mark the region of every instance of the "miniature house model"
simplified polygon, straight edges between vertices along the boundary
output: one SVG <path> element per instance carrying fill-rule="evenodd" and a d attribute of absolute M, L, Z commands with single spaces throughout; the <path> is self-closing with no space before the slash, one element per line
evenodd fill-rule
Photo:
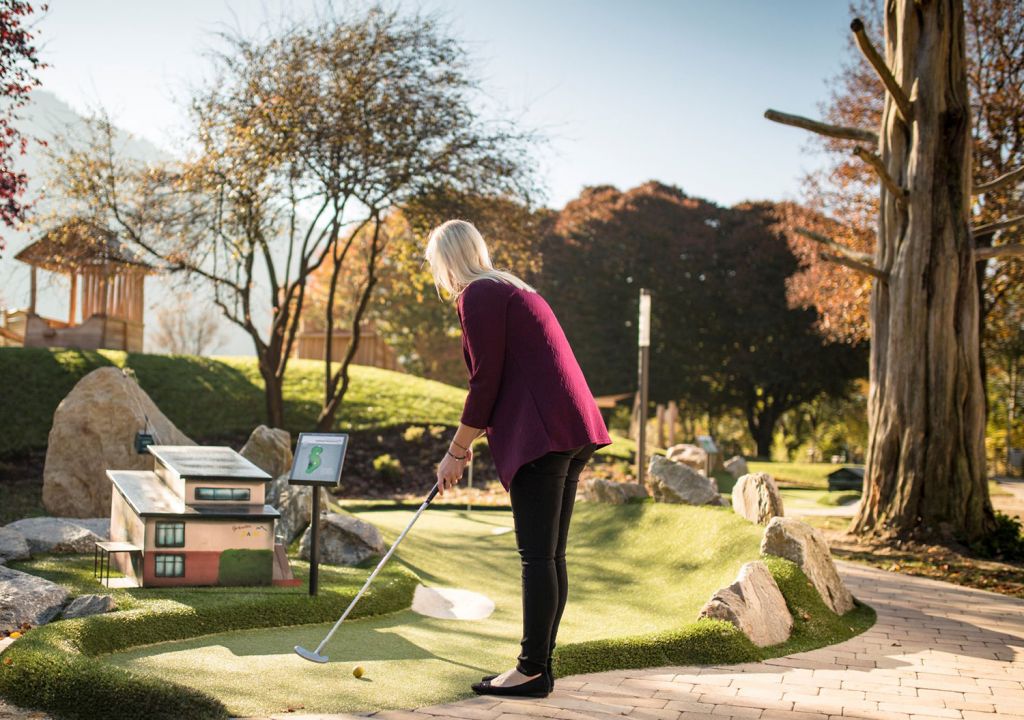
<path fill-rule="evenodd" d="M 39 239 L 19 252 L 15 258 L 31 267 L 29 306 L 25 309 L 0 311 L 0 345 L 94 349 L 104 348 L 142 353 L 144 328 L 143 319 L 145 277 L 154 272 L 154 268 L 142 261 L 119 241 L 114 233 L 83 218 L 73 218 L 49 230 Z M 63 319 L 45 317 L 37 313 L 38 274 L 40 270 L 67 277 L 70 287 L 67 316 Z"/>
<path fill-rule="evenodd" d="M 129 582 L 148 587 L 187 585 L 295 585 L 300 581 L 293 579 L 283 545 L 275 545 L 274 524 L 280 513 L 265 503 L 265 488 L 270 476 L 229 447 L 173 446 L 150 445 L 148 451 L 154 458 L 154 471 L 106 471 L 112 483 L 110 543 L 98 543 L 98 550 L 107 553 L 107 562 L 123 572 Z"/>

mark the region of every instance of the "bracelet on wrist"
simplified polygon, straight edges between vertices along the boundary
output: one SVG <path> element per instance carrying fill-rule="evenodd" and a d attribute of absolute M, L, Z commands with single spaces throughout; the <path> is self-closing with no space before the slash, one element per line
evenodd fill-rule
<path fill-rule="evenodd" d="M 461 461 L 466 460 L 466 456 L 465 455 L 460 457 L 461 456 L 454 455 L 450 450 L 446 450 L 446 453 L 457 460 Z"/>
<path fill-rule="evenodd" d="M 460 444 L 453 439 L 452 439 L 450 444 L 454 445 L 464 451 L 468 451 L 468 448 Z"/>

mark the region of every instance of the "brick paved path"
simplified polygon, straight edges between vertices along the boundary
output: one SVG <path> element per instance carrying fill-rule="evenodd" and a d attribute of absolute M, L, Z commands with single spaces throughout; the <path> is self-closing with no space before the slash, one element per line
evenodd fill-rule
<path fill-rule="evenodd" d="M 608 672 L 556 680 L 556 691 L 544 699 L 496 699 L 483 697 L 410 711 L 386 711 L 372 716 L 379 720 L 430 720 L 434 717 L 471 720 L 602 719 L 621 717 L 648 720 L 720 720 L 724 718 L 758 718 L 762 720 L 846 720 L 865 718 L 888 720 L 927 720 L 943 718 L 1024 720 L 1024 601 L 929 579 L 891 573 L 859 564 L 838 562 L 841 573 L 853 593 L 877 609 L 878 621 L 870 630 L 848 641 L 821 649 L 745 665 L 673 667 Z M 340 720 L 343 716 L 316 716 L 324 720 Z"/>
<path fill-rule="evenodd" d="M 841 644 L 758 663 L 741 665 L 676 667 L 620 671 L 558 679 L 557 690 L 546 699 L 497 699 L 482 697 L 410 711 L 386 711 L 372 716 L 378 720 L 431 720 L 438 717 L 471 720 L 522 720 L 542 718 L 611 720 L 620 717 L 648 720 L 720 720 L 724 718 L 759 718 L 763 720 L 847 720 L 863 718 L 890 720 L 931 720 L 935 718 L 962 718 L 966 720 L 1024 720 L 1024 600 L 927 579 L 892 573 L 857 564 L 838 562 L 839 569 L 854 594 L 877 609 L 879 622 L 866 632 Z M 286 714 L 274 719 L 343 720 L 354 716 L 301 716 Z M 29 717 L 17 714 L 0 704 L 0 717 Z"/>

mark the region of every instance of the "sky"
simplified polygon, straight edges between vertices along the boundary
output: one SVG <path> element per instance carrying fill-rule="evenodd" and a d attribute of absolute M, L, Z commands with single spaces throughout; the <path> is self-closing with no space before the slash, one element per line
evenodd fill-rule
<path fill-rule="evenodd" d="M 560 208 L 586 185 L 612 184 L 625 189 L 652 179 L 680 186 L 685 191 L 726 205 L 749 199 L 797 197 L 800 175 L 818 162 L 807 151 L 806 133 L 765 121 L 761 114 L 768 107 L 814 116 L 827 95 L 826 80 L 838 71 L 848 33 L 849 13 L 846 0 L 586 0 L 424 0 L 421 4 L 402 3 L 400 8 L 439 12 L 475 59 L 476 72 L 491 99 L 525 126 L 541 130 L 550 139 L 537 154 L 540 179 L 548 191 L 547 204 Z M 210 64 L 203 51 L 216 46 L 216 31 L 237 28 L 247 32 L 282 14 L 306 15 L 318 4 L 307 0 L 74 0 L 51 0 L 49 13 L 42 23 L 43 58 L 53 66 L 42 74 L 44 87 L 78 110 L 102 103 L 120 126 L 173 152 L 186 125 L 183 107 L 190 87 L 203 78 Z"/>
<path fill-rule="evenodd" d="M 753 199 L 799 199 L 801 177 L 822 161 L 810 151 L 808 133 L 764 120 L 767 107 L 815 117 L 844 58 L 850 19 L 847 0 L 426 0 L 399 3 L 401 10 L 437 13 L 469 52 L 474 73 L 488 96 L 482 112 L 497 113 L 547 137 L 534 156 L 547 206 L 561 208 L 587 185 L 612 184 L 624 190 L 652 179 L 681 187 L 686 193 L 726 205 Z M 218 46 L 217 33 L 228 30 L 249 34 L 285 16 L 302 17 L 323 9 L 325 0 L 50 0 L 50 10 L 39 23 L 42 60 L 51 66 L 40 73 L 42 88 L 81 114 L 102 106 L 119 127 L 175 156 L 188 141 L 186 104 L 191 90 L 209 76 L 209 51 Z M 27 304 L 28 269 L 9 257 L 31 239 L 25 236 L 0 261 L 0 299 L 16 307 Z M 60 277 L 50 277 L 39 311 L 57 318 L 67 301 Z M 236 328 L 228 330 L 216 354 L 253 355 L 251 340 Z M 152 329 L 153 309 L 175 285 L 158 277 L 147 282 L 147 337 Z"/>

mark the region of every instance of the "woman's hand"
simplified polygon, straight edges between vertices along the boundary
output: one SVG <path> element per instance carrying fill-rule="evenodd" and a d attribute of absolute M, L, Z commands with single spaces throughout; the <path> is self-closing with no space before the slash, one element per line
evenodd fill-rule
<path fill-rule="evenodd" d="M 472 450 L 467 450 L 461 460 L 454 457 L 447 451 L 438 466 L 437 471 L 437 479 L 438 493 L 443 495 L 445 490 L 454 487 L 460 480 L 466 467 L 473 457 Z"/>

